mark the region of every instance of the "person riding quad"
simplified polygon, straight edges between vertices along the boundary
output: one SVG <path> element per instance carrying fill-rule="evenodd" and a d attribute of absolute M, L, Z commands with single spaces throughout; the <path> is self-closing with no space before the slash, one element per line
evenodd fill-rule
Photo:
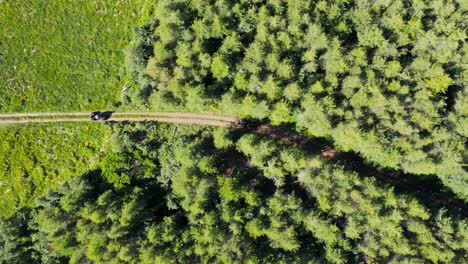
<path fill-rule="evenodd" d="M 90 120 L 92 121 L 101 120 L 100 116 L 101 112 L 97 111 L 96 112 L 92 112 L 90 115 Z"/>
<path fill-rule="evenodd" d="M 97 112 L 92 112 L 90 115 L 90 119 L 91 121 L 106 120 L 110 118 L 112 112 L 105 112 L 95 111 Z"/>

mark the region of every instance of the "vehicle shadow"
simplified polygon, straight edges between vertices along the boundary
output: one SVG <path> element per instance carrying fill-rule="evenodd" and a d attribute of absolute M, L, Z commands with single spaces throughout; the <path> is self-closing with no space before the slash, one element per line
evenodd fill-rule
<path fill-rule="evenodd" d="M 103 117 L 103 120 L 107 120 L 112 117 L 112 114 L 116 111 L 103 111 L 105 112 L 101 112 L 101 116 Z"/>

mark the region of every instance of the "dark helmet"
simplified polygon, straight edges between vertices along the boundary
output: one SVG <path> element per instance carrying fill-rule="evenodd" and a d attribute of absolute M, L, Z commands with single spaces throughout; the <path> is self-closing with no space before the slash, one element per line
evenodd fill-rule
<path fill-rule="evenodd" d="M 101 112 L 97 111 L 96 112 L 92 112 L 90 115 L 90 118 L 92 121 L 101 120 Z"/>

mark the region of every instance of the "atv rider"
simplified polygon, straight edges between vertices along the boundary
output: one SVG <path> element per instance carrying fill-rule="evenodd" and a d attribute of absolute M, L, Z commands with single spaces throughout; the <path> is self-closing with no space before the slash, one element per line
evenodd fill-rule
<path fill-rule="evenodd" d="M 110 118 L 112 113 L 113 112 L 105 112 L 95 111 L 97 112 L 92 112 L 90 115 L 90 119 L 91 121 L 106 120 Z"/>

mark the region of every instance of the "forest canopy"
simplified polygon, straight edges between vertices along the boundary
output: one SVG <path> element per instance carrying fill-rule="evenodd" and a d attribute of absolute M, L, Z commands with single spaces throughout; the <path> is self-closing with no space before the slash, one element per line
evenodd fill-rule
<path fill-rule="evenodd" d="M 330 139 L 341 150 L 357 153 L 376 166 L 419 175 L 437 175 L 447 187 L 464 199 L 468 199 L 467 147 L 468 127 L 468 48 L 467 35 L 468 7 L 465 0 L 436 1 L 406 0 L 384 1 L 314 1 L 310 0 L 232 1 L 223 0 L 211 1 L 170 1 L 160 0 L 157 5 L 155 16 L 148 24 L 135 30 L 135 36 L 127 51 L 127 66 L 133 73 L 140 89 L 127 99 L 137 105 L 160 110 L 217 111 L 291 127 L 305 135 Z"/>
<path fill-rule="evenodd" d="M 321 263 L 464 263 L 468 258 L 468 224 L 465 210 L 448 210 L 429 204 L 423 204 L 413 197 L 399 193 L 371 177 L 366 177 L 297 147 L 250 133 L 241 135 L 222 129 L 201 129 L 174 127 L 163 125 L 115 125 L 114 129 L 114 152 L 100 168 L 61 184 L 58 189 L 37 200 L 35 209 L 19 209 L 12 218 L 0 220 L 0 262 L 21 263 L 27 259 L 31 263 Z"/>

